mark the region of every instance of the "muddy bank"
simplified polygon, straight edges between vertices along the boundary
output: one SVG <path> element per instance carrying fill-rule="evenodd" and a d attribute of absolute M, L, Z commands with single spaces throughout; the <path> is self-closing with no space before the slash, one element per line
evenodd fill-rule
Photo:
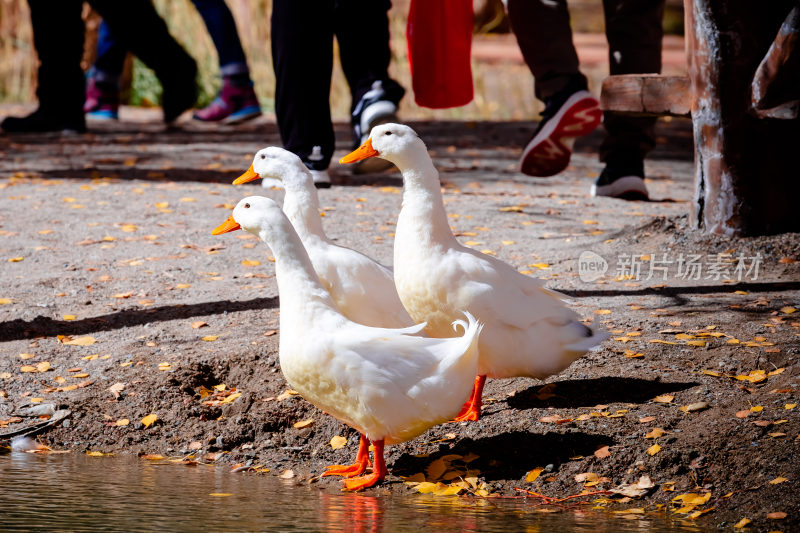
<path fill-rule="evenodd" d="M 603 493 L 561 503 L 586 502 L 606 509 L 666 513 L 711 528 L 749 518 L 756 529 L 792 530 L 798 525 L 797 460 L 800 428 L 797 361 L 800 343 L 800 235 L 730 240 L 691 234 L 686 223 L 692 163 L 678 153 L 690 134 L 683 124 L 666 125 L 660 133 L 667 144 L 648 165 L 649 187 L 658 201 L 637 204 L 588 197 L 588 186 L 600 167 L 591 154 L 598 137 L 587 138 L 566 174 L 550 180 L 524 180 L 513 169 L 527 125 L 510 122 L 479 127 L 417 124 L 439 163 L 452 225 L 463 241 L 548 280 L 548 286 L 564 292 L 586 321 L 612 331 L 612 339 L 545 383 L 525 378 L 488 382 L 484 418 L 477 423 L 443 424 L 413 441 L 389 448 L 387 483 L 370 491 L 415 492 L 404 480 L 467 484 L 463 492 L 518 497 L 520 488 L 553 497 L 612 489 L 648 476 L 654 484 L 643 497 L 626 500 Z M 63 140 L 50 137 L 1 138 L 0 225 L 0 434 L 32 422 L 13 418 L 22 408 L 49 403 L 69 409 L 72 416 L 39 434 L 42 441 L 56 449 L 196 457 L 221 463 L 269 468 L 268 476 L 291 471 L 299 484 L 313 480 L 322 490 L 340 490 L 335 478 L 315 479 L 325 465 L 352 461 L 358 435 L 287 391 L 277 360 L 279 302 L 268 248 L 248 235 L 209 235 L 242 196 L 262 193 L 260 186 L 234 188 L 227 183 L 246 168 L 254 150 L 278 140 L 269 128 L 225 133 L 139 134 L 122 124 L 119 129 Z M 389 264 L 401 184 L 396 174 L 350 178 L 343 169 L 333 179 L 339 185 L 321 193 L 327 232 L 341 241 Z M 582 281 L 577 260 L 587 250 L 608 260 L 607 275 L 591 282 Z M 697 278 L 678 271 L 678 259 L 696 255 L 704 269 Z M 741 256 L 749 268 L 759 256 L 759 271 L 735 271 Z M 672 501 L 677 495 L 697 494 L 691 505 Z M 670 261 L 665 271 L 649 271 L 654 261 Z M 637 272 L 624 269 L 634 255 L 642 266 Z M 348 438 L 345 447 L 332 449 L 334 436 Z M 148 427 L 141 421 L 153 413 L 158 419 Z M 533 482 L 525 479 L 537 468 L 543 469 Z"/>

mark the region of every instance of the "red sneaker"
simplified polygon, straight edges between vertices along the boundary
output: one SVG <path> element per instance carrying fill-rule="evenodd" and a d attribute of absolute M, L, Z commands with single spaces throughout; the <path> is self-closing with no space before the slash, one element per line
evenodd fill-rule
<path fill-rule="evenodd" d="M 602 115 L 598 100 L 584 89 L 571 94 L 551 115 L 545 108 L 543 119 L 533 137 L 524 150 L 521 158 L 520 167 L 521 172 L 527 175 L 539 177 L 548 177 L 559 173 L 565 169 L 569 163 L 575 138 L 589 134 L 601 123 Z"/>

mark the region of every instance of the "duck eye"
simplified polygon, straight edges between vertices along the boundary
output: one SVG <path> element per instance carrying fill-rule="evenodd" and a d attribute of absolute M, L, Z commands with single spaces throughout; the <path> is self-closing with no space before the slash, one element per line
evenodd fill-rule
<path fill-rule="evenodd" d="M 394 133 L 391 131 L 386 131 L 385 134 L 386 136 L 390 136 Z"/>
<path fill-rule="evenodd" d="M 249 203 L 245 203 L 244 206 L 244 208 L 250 208 L 250 204 Z"/>
<path fill-rule="evenodd" d="M 260 156 L 262 160 L 266 158 L 265 154 L 261 154 L 261 156 Z"/>

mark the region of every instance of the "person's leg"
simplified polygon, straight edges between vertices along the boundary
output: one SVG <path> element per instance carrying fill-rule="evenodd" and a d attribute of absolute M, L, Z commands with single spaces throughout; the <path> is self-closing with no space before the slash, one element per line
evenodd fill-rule
<path fill-rule="evenodd" d="M 543 101 L 551 98 L 575 79 L 580 79 L 585 87 L 585 77 L 580 73 L 578 56 L 574 47 L 570 23 L 570 17 L 565 0 L 508 0 L 508 14 L 510 23 L 525 61 L 534 77 L 536 97 Z"/>
<path fill-rule="evenodd" d="M 194 118 L 204 121 L 224 121 L 230 123 L 239 122 L 253 118 L 261 114 L 260 107 L 254 91 L 246 58 L 241 44 L 233 15 L 224 0 L 192 0 L 202 18 L 213 41 L 218 55 L 220 71 L 223 79 L 222 87 L 218 96 L 209 106 L 195 112 Z"/>
<path fill-rule="evenodd" d="M 351 113 L 364 95 L 372 89 L 375 81 L 381 81 L 387 99 L 397 104 L 405 94 L 405 90 L 394 80 L 389 77 L 388 70 L 391 58 L 389 24 L 387 11 L 391 8 L 391 0 L 335 0 L 334 30 L 340 50 L 340 59 L 344 74 L 350 87 L 352 99 Z"/>
<path fill-rule="evenodd" d="M 194 61 L 170 34 L 165 23 L 157 13 L 150 0 L 127 0 L 123 2 L 116 0 L 88 0 L 93 8 L 98 11 L 110 27 L 122 45 L 155 71 L 163 87 L 162 102 L 165 122 L 170 122 L 177 118 L 181 113 L 193 105 L 196 98 L 196 79 L 197 68 Z"/>
<path fill-rule="evenodd" d="M 245 75 L 249 82 L 249 70 L 245 54 L 242 47 L 233 15 L 224 0 L 191 0 L 203 20 L 215 46 L 218 56 L 221 74 L 225 76 L 234 76 Z"/>
<path fill-rule="evenodd" d="M 78 0 L 61 0 L 54 2 L 47 0 L 29 0 L 34 43 L 39 59 L 37 93 L 39 108 L 32 114 L 23 118 L 11 117 L 6 118 L 0 127 L 8 132 L 31 132 L 35 131 L 86 130 L 82 109 L 84 98 L 84 75 L 80 65 L 82 56 L 85 27 L 81 15 L 82 2 Z"/>
<path fill-rule="evenodd" d="M 546 105 L 537 129 L 523 151 L 520 163 L 520 171 L 528 175 L 543 177 L 552 176 L 564 170 L 569 163 L 575 138 L 588 134 L 600 124 L 601 116 L 598 101 L 588 92 L 586 78 L 579 72 L 579 62 L 572 40 L 569 15 L 565 0 L 508 0 L 508 10 L 511 26 L 517 38 L 522 54 L 534 77 L 536 97 L 544 101 Z"/>
<path fill-rule="evenodd" d="M 117 119 L 119 103 L 119 83 L 124 67 L 127 50 L 117 40 L 108 24 L 103 20 L 99 26 L 95 62 L 89 72 L 84 109 L 88 116 L 97 119 Z"/>
<path fill-rule="evenodd" d="M 604 9 L 606 20 L 606 32 L 609 45 L 610 74 L 660 73 L 661 67 L 662 20 L 665 0 L 604 0 Z M 643 182 L 644 172 L 643 159 L 655 145 L 655 117 L 630 117 L 606 112 L 604 118 L 604 124 L 607 134 L 600 148 L 600 160 L 606 163 L 606 168 L 593 189 L 593 194 L 617 196 L 648 196 Z"/>
<path fill-rule="evenodd" d="M 339 46 L 341 64 L 351 92 L 351 124 L 353 135 L 353 146 L 357 147 L 365 140 L 374 126 L 389 122 L 397 122 L 398 105 L 405 93 L 404 87 L 389 77 L 388 70 L 391 58 L 388 11 L 391 7 L 391 0 L 335 0 L 334 29 Z M 390 162 L 377 158 L 372 158 L 358 163 L 352 170 L 357 174 L 383 171 L 393 166 Z"/>
<path fill-rule="evenodd" d="M 117 82 L 122 74 L 127 53 L 126 49 L 117 39 L 107 22 L 103 20 L 98 29 L 98 36 L 96 54 L 96 58 L 93 68 L 97 76 L 100 81 L 112 81 Z"/>
<path fill-rule="evenodd" d="M 287 0 L 274 0 L 271 21 L 272 56 L 276 80 L 275 103 L 277 122 L 284 147 L 299 156 L 310 169 L 321 171 L 327 169 L 333 154 L 335 141 L 329 102 L 333 57 L 333 1 Z"/>

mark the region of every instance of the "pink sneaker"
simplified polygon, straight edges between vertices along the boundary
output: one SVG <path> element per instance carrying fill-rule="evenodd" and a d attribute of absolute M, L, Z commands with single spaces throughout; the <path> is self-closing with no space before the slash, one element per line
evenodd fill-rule
<path fill-rule="evenodd" d="M 197 120 L 208 122 L 222 122 L 230 124 L 239 123 L 261 115 L 261 110 L 252 85 L 241 87 L 234 86 L 225 79 L 219 94 L 206 108 L 196 111 L 193 116 Z"/>
<path fill-rule="evenodd" d="M 119 91 L 109 83 L 98 84 L 95 77 L 89 76 L 83 110 L 90 118 L 102 120 L 118 120 L 119 96 Z"/>

